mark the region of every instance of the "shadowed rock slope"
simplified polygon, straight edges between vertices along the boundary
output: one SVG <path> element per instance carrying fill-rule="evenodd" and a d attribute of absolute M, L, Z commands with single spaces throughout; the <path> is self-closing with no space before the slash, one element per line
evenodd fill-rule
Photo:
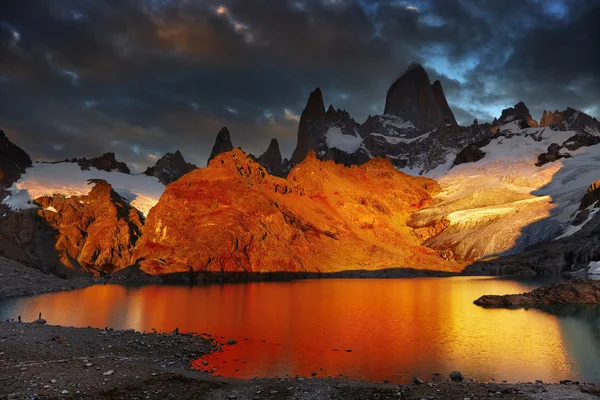
<path fill-rule="evenodd" d="M 461 265 L 443 260 L 441 253 L 420 246 L 421 240 L 406 223 L 411 213 L 430 204 L 438 186 L 433 180 L 406 175 L 396 170 L 389 161 L 381 159 L 373 160 L 361 166 L 348 168 L 330 161 L 319 161 L 313 152 L 284 179 L 269 175 L 265 169 L 240 150 L 236 149 L 216 157 L 207 168 L 193 171 L 167 187 L 159 202 L 150 212 L 134 257 L 146 273 L 155 274 L 194 271 L 252 272 L 295 271 L 326 272 L 363 269 L 372 270 L 390 267 L 410 267 L 419 269 L 460 270 Z"/>

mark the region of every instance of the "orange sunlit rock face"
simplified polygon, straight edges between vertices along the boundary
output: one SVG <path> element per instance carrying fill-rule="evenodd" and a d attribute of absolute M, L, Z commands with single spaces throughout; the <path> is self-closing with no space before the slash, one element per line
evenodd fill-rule
<path fill-rule="evenodd" d="M 82 271 L 87 271 L 97 276 L 104 272 L 108 273 L 127 266 L 131 264 L 131 256 L 136 243 L 141 233 L 142 223 L 142 218 L 139 211 L 127 204 L 112 188 L 105 180 L 92 180 L 94 186 L 88 195 L 68 197 L 57 195 L 53 197 L 45 196 L 34 200 L 41 208 L 37 214 L 56 231 L 56 242 L 55 247 L 59 261 L 62 265 L 71 270 Z"/>
<path fill-rule="evenodd" d="M 432 204 L 432 197 L 439 189 L 434 180 L 410 176 L 396 170 L 388 160 L 376 159 L 361 166 L 345 167 L 330 161 L 319 161 L 313 152 L 284 179 L 272 176 L 239 149 L 215 157 L 207 168 L 194 170 L 167 187 L 159 202 L 150 212 L 140 241 L 134 254 L 144 271 L 151 274 L 194 271 L 260 272 L 279 271 L 328 272 L 346 270 L 370 270 L 394 267 L 445 270 L 459 270 L 461 265 L 444 260 L 438 251 L 421 246 L 422 235 L 418 235 L 406 224 L 412 213 Z"/>

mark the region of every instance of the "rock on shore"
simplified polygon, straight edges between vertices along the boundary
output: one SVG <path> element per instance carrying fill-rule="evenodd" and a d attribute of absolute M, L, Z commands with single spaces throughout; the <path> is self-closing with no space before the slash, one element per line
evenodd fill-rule
<path fill-rule="evenodd" d="M 596 281 L 585 279 L 574 279 L 543 286 L 530 292 L 521 294 L 497 295 L 485 295 L 474 301 L 474 304 L 487 307 L 508 307 L 535 306 L 557 304 L 596 304 L 600 303 L 600 281 Z"/>

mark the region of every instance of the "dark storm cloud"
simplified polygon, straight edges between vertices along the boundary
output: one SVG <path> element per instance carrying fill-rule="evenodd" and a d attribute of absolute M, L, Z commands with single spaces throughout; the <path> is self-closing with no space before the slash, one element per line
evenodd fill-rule
<path fill-rule="evenodd" d="M 599 98 L 598 1 L 534 0 L 419 0 L 284 0 L 278 1 L 256 0 L 191 1 L 177 0 L 54 0 L 4 0 L 0 17 L 0 126 L 36 159 L 58 159 L 76 156 L 94 156 L 105 151 L 114 151 L 139 171 L 167 151 L 181 149 L 185 157 L 203 166 L 220 126 L 229 126 L 234 144 L 258 155 L 266 148 L 271 137 L 277 137 L 287 157 L 295 146 L 297 122 L 309 92 L 319 85 L 323 90 L 326 103 L 348 110 L 358 121 L 383 111 L 386 90 L 412 60 L 423 62 L 432 80 L 440 79 L 459 122 L 471 123 L 472 119 L 490 120 L 503 109 L 523 99 L 537 118 L 544 108 L 576 107 L 599 115 Z"/>

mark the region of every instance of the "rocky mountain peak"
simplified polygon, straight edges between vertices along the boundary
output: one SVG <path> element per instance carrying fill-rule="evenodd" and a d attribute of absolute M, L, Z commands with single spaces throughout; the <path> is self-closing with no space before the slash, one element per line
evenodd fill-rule
<path fill-rule="evenodd" d="M 539 125 L 538 122 L 533 119 L 527 107 L 523 101 L 520 101 L 512 107 L 502 110 L 502 114 L 497 123 L 501 125 L 514 121 L 521 121 L 520 125 L 521 128 L 536 127 Z"/>
<path fill-rule="evenodd" d="M 156 163 L 154 167 L 148 167 L 144 174 L 149 176 L 153 176 L 159 179 L 159 181 L 165 185 L 175 181 L 185 174 L 197 168 L 196 165 L 186 162 L 179 150 L 174 153 L 167 153 L 160 159 Z"/>
<path fill-rule="evenodd" d="M 20 178 L 27 168 L 32 166 L 32 161 L 26 152 L 11 142 L 2 130 L 0 130 L 0 188 L 5 187 L 9 187 Z"/>
<path fill-rule="evenodd" d="M 234 148 L 231 141 L 230 133 L 227 127 L 223 127 L 217 135 L 215 143 L 213 147 L 209 158 L 206 165 L 208 165 L 213 158 L 222 153 L 230 151 Z"/>
<path fill-rule="evenodd" d="M 447 102 L 440 80 L 436 80 L 431 86 L 434 93 L 435 98 L 439 106 L 444 118 L 446 124 L 458 125 L 454 115 L 450 107 Z"/>
<path fill-rule="evenodd" d="M 310 95 L 306 105 L 301 115 L 298 130 L 298 135 L 296 148 L 290 160 L 294 163 L 298 163 L 302 161 L 310 150 L 316 150 L 319 142 L 325 132 L 327 115 L 325 110 L 322 93 L 320 88 L 316 88 Z"/>
<path fill-rule="evenodd" d="M 265 167 L 270 174 L 278 176 L 283 176 L 283 161 L 278 142 L 276 138 L 272 138 L 268 147 L 266 151 L 257 159 L 258 163 Z"/>
<path fill-rule="evenodd" d="M 441 90 L 441 83 L 438 87 L 438 97 L 443 98 L 445 105 L 440 106 L 429 80 L 428 74 L 420 64 L 414 63 L 409 66 L 405 73 L 391 85 L 387 93 L 384 112 L 401 118 L 410 122 L 421 131 L 429 131 L 438 127 L 446 124 L 442 108 L 449 109 Z M 451 111 L 448 117 L 454 120 Z"/>
<path fill-rule="evenodd" d="M 126 163 L 117 161 L 115 153 L 111 152 L 106 152 L 102 156 L 90 159 L 83 158 L 75 160 L 82 170 L 88 170 L 91 168 L 97 168 L 95 169 L 111 172 L 115 171 L 127 174 L 130 174 L 130 170 L 126 164 Z"/>

